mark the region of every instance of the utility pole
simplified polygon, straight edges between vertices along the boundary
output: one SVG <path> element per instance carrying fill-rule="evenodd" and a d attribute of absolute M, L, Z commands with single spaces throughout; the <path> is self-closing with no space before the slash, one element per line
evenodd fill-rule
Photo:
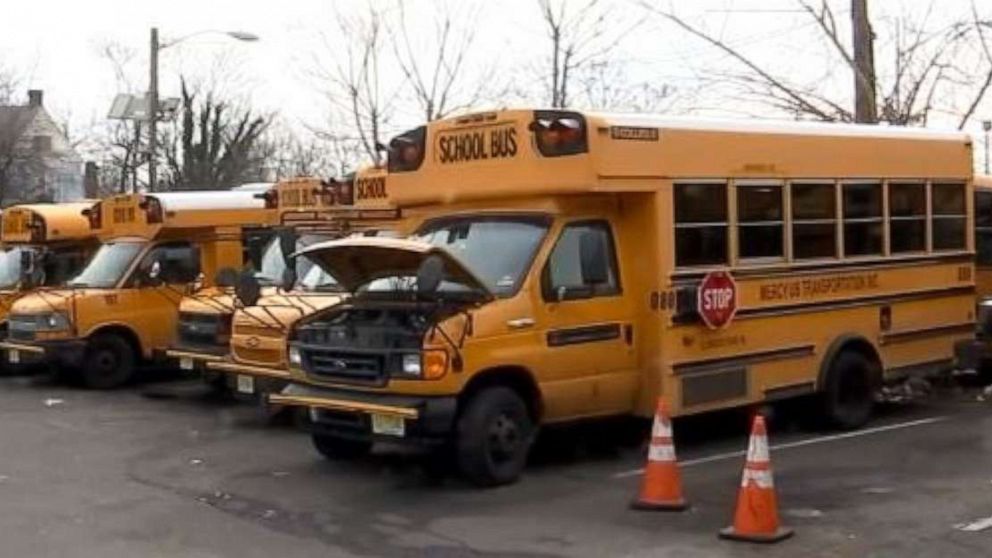
<path fill-rule="evenodd" d="M 867 10 L 867 0 L 852 0 L 851 10 L 853 37 L 855 101 L 855 122 L 875 124 L 878 120 L 878 115 L 876 101 L 876 85 L 873 46 L 874 37 L 869 20 Z"/>
<path fill-rule="evenodd" d="M 149 131 L 148 154 L 148 192 L 155 192 L 157 183 L 157 125 L 159 97 L 158 86 L 158 58 L 160 47 L 159 43 L 158 28 L 152 27 L 150 38 L 150 73 L 148 99 L 148 124 Z"/>
<path fill-rule="evenodd" d="M 990 147 L 989 143 L 990 139 L 990 131 L 992 131 L 992 121 L 986 120 L 982 123 L 984 134 L 984 175 L 990 175 Z"/>

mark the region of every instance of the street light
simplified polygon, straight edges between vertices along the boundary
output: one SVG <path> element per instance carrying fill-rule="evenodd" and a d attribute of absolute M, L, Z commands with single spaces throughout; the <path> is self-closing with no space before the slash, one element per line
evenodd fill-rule
<path fill-rule="evenodd" d="M 206 34 L 222 34 L 237 40 L 247 42 L 254 42 L 260 40 L 257 35 L 242 31 L 205 30 L 192 33 L 164 43 L 159 42 L 158 27 L 152 27 L 150 35 L 150 75 L 148 101 L 149 145 L 149 157 L 148 190 L 154 193 L 157 183 L 157 125 L 159 106 L 158 77 L 158 57 L 159 51 L 177 44 L 195 36 Z"/>

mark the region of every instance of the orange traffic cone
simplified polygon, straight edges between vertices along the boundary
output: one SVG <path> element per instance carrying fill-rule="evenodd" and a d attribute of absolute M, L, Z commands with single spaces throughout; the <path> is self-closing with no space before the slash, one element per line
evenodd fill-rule
<path fill-rule="evenodd" d="M 729 539 L 752 542 L 769 543 L 777 542 L 792 536 L 793 531 L 779 525 L 777 498 L 774 487 L 765 423 L 763 416 L 757 415 L 754 420 L 734 518 L 733 525 L 720 531 L 720 537 Z"/>
<path fill-rule="evenodd" d="M 672 436 L 672 429 L 666 405 L 663 399 L 659 398 L 652 430 L 647 461 L 643 476 L 639 497 L 630 504 L 632 508 L 642 510 L 680 511 L 687 508 L 687 504 L 682 495 L 680 476 Z"/>

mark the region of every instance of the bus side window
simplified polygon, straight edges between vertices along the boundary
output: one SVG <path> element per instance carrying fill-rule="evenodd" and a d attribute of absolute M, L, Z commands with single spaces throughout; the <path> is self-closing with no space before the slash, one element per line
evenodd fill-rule
<path fill-rule="evenodd" d="M 936 183 L 932 183 L 932 234 L 933 250 L 943 250 L 964 249 L 966 244 L 965 224 L 967 220 L 965 198 L 965 185 L 960 183 Z"/>
<path fill-rule="evenodd" d="M 880 182 L 852 182 L 843 184 L 844 256 L 860 256 L 881 255 L 883 250 L 882 192 Z"/>
<path fill-rule="evenodd" d="M 547 261 L 542 278 L 542 289 L 545 300 L 550 301 L 569 300 L 618 295 L 620 291 L 614 242 L 608 223 L 604 221 L 585 221 L 569 224 L 563 229 Z M 596 282 L 597 278 L 584 276 L 581 249 L 583 238 L 603 247 L 592 256 L 602 260 L 589 263 L 607 271 L 604 275 L 605 281 Z"/>
<path fill-rule="evenodd" d="M 675 249 L 676 266 L 726 265 L 728 257 L 727 192 L 726 183 L 684 183 L 674 185 Z"/>
<path fill-rule="evenodd" d="M 992 266 L 992 192 L 986 192 L 982 191 L 975 194 L 976 251 L 977 264 L 981 266 Z"/>

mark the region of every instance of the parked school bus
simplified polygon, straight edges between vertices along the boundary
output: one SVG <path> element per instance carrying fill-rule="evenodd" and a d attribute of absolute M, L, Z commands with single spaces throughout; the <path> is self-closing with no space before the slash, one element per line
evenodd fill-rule
<path fill-rule="evenodd" d="M 91 207 L 94 202 L 73 202 L 56 204 L 29 204 L 10 207 L 4 210 L 0 235 L 0 298 L 0 329 L 6 333 L 8 313 L 11 305 L 17 299 L 33 288 L 60 285 L 79 271 L 99 245 L 97 235 L 90 229 L 88 221 L 83 212 Z"/>
<path fill-rule="evenodd" d="M 286 358 L 286 336 L 293 324 L 302 317 L 340 302 L 343 294 L 336 282 L 318 266 L 313 266 L 303 257 L 294 263 L 300 279 L 292 289 L 273 285 L 240 285 L 239 300 L 242 305 L 234 312 L 230 340 L 230 351 L 226 358 L 209 360 L 206 366 L 209 371 L 223 375 L 227 385 L 244 394 L 280 392 L 290 378 Z M 302 249 L 318 241 L 353 235 L 373 235 L 391 233 L 400 228 L 399 213 L 391 204 L 388 194 L 388 176 L 384 169 L 369 167 L 358 171 L 352 178 L 334 183 L 329 198 L 334 204 L 286 205 L 283 223 L 289 226 L 297 249 Z M 280 258 L 292 255 L 280 250 Z"/>
<path fill-rule="evenodd" d="M 12 362 L 26 359 L 55 364 L 79 373 L 87 387 L 111 388 L 130 380 L 138 363 L 161 355 L 175 336 L 179 301 L 201 274 L 212 279 L 220 267 L 242 267 L 244 235 L 267 222 L 267 210 L 252 190 L 120 195 L 104 199 L 87 212 L 91 229 L 99 232 L 103 243 L 82 271 L 61 288 L 32 293 L 16 301 L 10 311 L 9 340 L 0 344 Z"/>
<path fill-rule="evenodd" d="M 513 481 L 519 476 L 538 425 L 618 415 L 650 416 L 660 396 L 676 416 L 803 396 L 811 397 L 826 420 L 840 428 L 857 428 L 870 418 L 875 390 L 886 383 L 947 368 L 953 363 L 955 343 L 968 338 L 974 329 L 972 150 L 967 135 L 871 126 L 679 120 L 648 116 L 517 110 L 486 113 L 432 122 L 391 141 L 388 167 L 394 202 L 404 210 L 417 206 L 425 219 L 408 239 L 348 238 L 314 245 L 300 252 L 330 273 L 351 296 L 346 302 L 303 318 L 291 331 L 288 356 L 295 382 L 270 402 L 309 408 L 314 446 L 327 457 L 349 457 L 367 451 L 373 441 L 386 440 L 452 450 L 464 475 L 483 486 Z"/>
<path fill-rule="evenodd" d="M 982 380 L 987 382 L 992 381 L 992 328 L 992 273 L 992 177 L 985 175 L 976 175 L 974 179 L 975 189 L 975 224 L 974 231 L 976 267 L 975 271 L 977 299 L 976 308 L 976 325 L 975 338 L 959 344 L 957 357 L 960 368 L 978 371 Z"/>

